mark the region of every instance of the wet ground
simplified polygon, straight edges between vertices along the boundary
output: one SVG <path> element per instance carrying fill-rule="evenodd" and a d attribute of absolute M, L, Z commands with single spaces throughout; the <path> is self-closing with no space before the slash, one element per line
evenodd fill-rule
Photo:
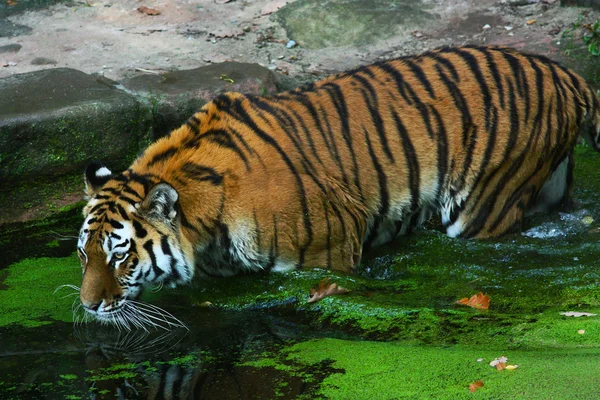
<path fill-rule="evenodd" d="M 67 67 L 101 75 L 119 81 L 133 76 L 193 68 L 225 61 L 257 63 L 299 80 L 314 79 L 314 75 L 337 72 L 382 59 L 418 53 L 444 45 L 479 44 L 490 43 L 507 45 L 552 56 L 557 55 L 561 34 L 582 16 L 585 22 L 593 22 L 599 13 L 589 8 L 560 7 L 560 0 L 393 0 L 327 0 L 316 3 L 310 0 L 240 0 L 220 1 L 128 0 L 113 2 L 101 0 L 68 1 L 11 0 L 0 2 L 0 67 L 0 77 L 55 67 Z M 141 5 L 157 11 L 159 15 L 148 15 L 137 10 Z M 290 40 L 295 41 L 295 46 L 289 46 Z"/>

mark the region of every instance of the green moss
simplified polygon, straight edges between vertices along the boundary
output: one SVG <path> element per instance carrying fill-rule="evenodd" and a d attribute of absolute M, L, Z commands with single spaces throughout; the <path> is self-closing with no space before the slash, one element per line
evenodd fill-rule
<path fill-rule="evenodd" d="M 2 283 L 7 286 L 7 290 L 0 290 L 0 304 L 2 304 L 2 313 L 0 313 L 0 326 L 15 324 L 31 327 L 49 323 L 54 320 L 73 322 L 72 307 L 74 296 L 67 296 L 73 291 L 66 288 L 55 293 L 54 292 L 61 284 L 80 284 L 81 270 L 77 257 L 74 253 L 72 256 L 64 258 L 49 258 L 27 259 L 12 265 L 8 269 L 8 274 Z"/>
<path fill-rule="evenodd" d="M 59 243 L 57 239 L 55 239 L 51 241 L 46 243 L 46 247 L 53 248 L 59 247 Z"/>
<path fill-rule="evenodd" d="M 86 377 L 85 380 L 88 381 L 93 382 L 110 380 L 125 379 L 132 379 L 138 376 L 137 372 L 127 371 L 122 371 L 117 373 L 96 373 L 92 376 Z"/>
<path fill-rule="evenodd" d="M 340 399 L 353 399 L 430 398 L 441 399 L 502 398 L 540 399 L 557 398 L 570 398 L 576 391 L 578 398 L 595 398 L 599 389 L 596 372 L 600 366 L 600 350 L 596 348 L 565 351 L 550 350 L 538 351 L 519 351 L 487 346 L 453 346 L 445 347 L 415 346 L 393 342 L 389 343 L 332 339 L 317 339 L 296 344 L 284 350 L 264 365 L 269 367 L 284 363 L 307 380 L 317 371 L 322 371 L 325 363 L 329 371 L 318 390 L 311 396 Z M 502 355 L 508 356 L 509 364 L 519 364 L 519 369 L 499 371 L 489 366 L 490 361 Z M 485 386 L 474 393 L 470 393 L 468 385 L 476 380 L 482 380 Z"/>
<path fill-rule="evenodd" d="M 67 380 L 74 380 L 78 378 L 78 376 L 73 374 L 66 374 L 62 375 L 59 375 L 60 378 Z"/>

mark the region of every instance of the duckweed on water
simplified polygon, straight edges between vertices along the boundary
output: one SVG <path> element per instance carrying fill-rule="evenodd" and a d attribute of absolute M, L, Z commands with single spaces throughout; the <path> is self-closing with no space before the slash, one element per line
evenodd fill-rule
<path fill-rule="evenodd" d="M 363 398 L 376 399 L 409 398 L 462 399 L 516 398 L 529 399 L 572 398 L 576 387 L 577 398 L 596 398 L 598 393 L 597 372 L 600 368 L 600 349 L 554 350 L 534 351 L 511 350 L 486 346 L 451 346 L 447 347 L 415 346 L 393 342 L 352 341 L 336 339 L 317 339 L 295 344 L 268 361 L 246 363 L 255 367 L 263 365 L 270 368 L 284 365 L 286 370 L 308 379 L 325 362 L 332 372 L 324 380 L 318 391 L 312 398 L 321 396 L 333 399 L 356 399 Z M 502 355 L 507 356 L 510 364 L 520 365 L 515 371 L 498 371 L 488 365 L 490 361 Z M 473 394 L 469 392 L 468 384 L 481 379 L 485 386 Z"/>
<path fill-rule="evenodd" d="M 72 256 L 64 258 L 48 258 L 26 259 L 12 265 L 7 269 L 8 273 L 1 284 L 8 286 L 6 290 L 0 290 L 0 302 L 2 309 L 0 316 L 0 327 L 12 324 L 19 324 L 29 327 L 52 323 L 52 321 L 73 321 L 72 306 L 75 296 L 67 296 L 73 293 L 72 289 L 65 288 L 54 293 L 58 286 L 68 283 L 78 284 L 81 277 L 81 270 L 77 257 L 74 253 Z"/>

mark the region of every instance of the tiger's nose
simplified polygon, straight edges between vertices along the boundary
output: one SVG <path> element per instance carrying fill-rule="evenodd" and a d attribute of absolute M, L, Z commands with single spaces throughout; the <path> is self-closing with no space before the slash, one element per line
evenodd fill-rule
<path fill-rule="evenodd" d="M 88 305 L 84 304 L 84 308 L 87 310 L 95 312 L 97 311 L 101 304 L 101 302 L 99 302 L 95 304 L 90 304 Z"/>

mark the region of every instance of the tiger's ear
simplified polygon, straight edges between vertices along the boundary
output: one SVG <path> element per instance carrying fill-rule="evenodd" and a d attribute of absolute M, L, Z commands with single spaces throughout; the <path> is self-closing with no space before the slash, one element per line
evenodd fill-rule
<path fill-rule="evenodd" d="M 179 197 L 177 191 L 170 185 L 166 183 L 159 183 L 152 188 L 146 197 L 139 206 L 136 206 L 144 217 L 151 219 L 159 220 L 164 223 L 169 223 L 173 221 L 177 215 L 176 208 L 176 203 Z"/>
<path fill-rule="evenodd" d="M 92 196 L 107 182 L 112 178 L 112 172 L 106 167 L 101 163 L 97 161 L 93 161 L 86 167 L 84 175 L 85 177 L 85 192 L 88 196 Z"/>

